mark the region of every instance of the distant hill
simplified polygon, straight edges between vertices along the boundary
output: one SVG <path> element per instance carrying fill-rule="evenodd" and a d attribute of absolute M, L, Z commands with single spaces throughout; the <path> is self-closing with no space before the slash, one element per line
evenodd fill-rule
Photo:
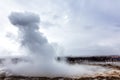
<path fill-rule="evenodd" d="M 65 61 L 69 63 L 76 63 L 89 62 L 120 62 L 120 56 L 114 55 L 116 56 L 113 55 L 111 56 L 92 56 L 86 57 L 88 56 L 82 57 L 69 57 L 71 56 L 65 57 L 58 57 L 57 60 L 60 61 Z"/>

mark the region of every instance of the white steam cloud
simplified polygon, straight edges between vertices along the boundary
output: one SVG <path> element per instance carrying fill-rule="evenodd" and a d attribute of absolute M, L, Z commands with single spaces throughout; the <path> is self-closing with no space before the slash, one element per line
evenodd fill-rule
<path fill-rule="evenodd" d="M 30 49 L 30 52 L 35 54 L 39 55 L 39 54 L 43 56 L 49 56 L 49 57 L 54 55 L 54 51 L 53 47 L 49 44 L 47 40 L 42 34 L 42 33 L 39 32 L 39 25 L 38 27 L 40 20 L 40 19 L 38 15 L 31 13 L 25 12 L 27 13 L 21 13 L 13 12 L 15 13 L 11 13 L 11 16 L 10 14 L 9 18 L 12 24 L 19 28 L 21 36 L 22 37 L 21 42 L 22 46 L 26 47 L 29 51 Z"/>
<path fill-rule="evenodd" d="M 13 74 L 23 75 L 30 76 L 63 76 L 69 76 L 74 75 L 79 76 L 81 75 L 94 73 L 94 70 L 96 70 L 96 72 L 103 71 L 101 70 L 105 71 L 106 69 L 99 67 L 92 66 L 86 65 L 74 65 L 74 66 L 66 64 L 67 63 L 60 63 L 55 60 L 56 52 L 53 47 L 43 35 L 39 31 L 39 27 L 40 19 L 38 15 L 33 13 L 27 12 L 21 13 L 17 12 L 13 12 L 9 17 L 10 22 L 14 25 L 19 29 L 19 37 L 21 41 L 20 40 L 21 47 L 25 47 L 28 54 L 33 56 L 31 57 L 25 57 L 31 62 L 20 62 L 20 63 L 15 65 L 13 64 L 6 64 L 7 68 L 12 71 Z"/>

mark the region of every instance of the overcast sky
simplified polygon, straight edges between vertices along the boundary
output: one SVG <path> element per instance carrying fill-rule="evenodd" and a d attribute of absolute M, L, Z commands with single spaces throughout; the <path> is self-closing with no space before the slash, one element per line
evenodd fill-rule
<path fill-rule="evenodd" d="M 120 0 L 1 0 L 0 3 L 0 33 L 1 31 L 0 38 L 0 52 L 1 54 L 5 53 L 5 55 L 17 55 L 22 54 L 22 50 L 19 50 L 19 45 L 20 47 L 19 41 L 17 36 L 18 34 L 18 29 L 11 24 L 8 18 L 9 15 L 13 12 L 31 12 L 39 15 L 40 17 L 40 22 L 39 27 L 40 25 L 40 30 L 43 34 L 48 40 L 49 43 L 55 43 L 59 45 L 63 49 L 63 53 L 59 54 L 60 55 L 88 55 L 115 55 L 119 54 L 120 56 Z"/>

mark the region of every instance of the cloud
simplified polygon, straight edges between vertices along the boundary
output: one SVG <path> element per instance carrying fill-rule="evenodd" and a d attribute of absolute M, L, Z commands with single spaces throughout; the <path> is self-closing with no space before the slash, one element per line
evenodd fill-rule
<path fill-rule="evenodd" d="M 19 2 L 19 0 L 8 2 L 10 3 L 7 2 L 8 5 L 12 5 L 12 7 L 10 7 L 6 6 L 6 2 L 6 0 L 0 3 L 2 7 L 0 9 L 4 11 L 0 13 L 8 15 L 8 12 L 5 11 L 7 11 L 11 12 L 12 11 L 16 11 L 20 10 L 23 11 L 27 11 L 34 12 L 42 16 L 41 17 L 40 24 L 41 23 L 40 29 L 44 36 L 45 35 L 46 36 L 49 42 L 56 42 L 62 46 L 65 47 L 65 54 L 68 55 L 69 55 L 69 53 L 73 55 L 80 54 L 80 50 L 84 48 L 85 50 L 89 50 L 91 48 L 91 52 L 90 53 L 86 53 L 86 55 L 93 53 L 93 47 L 91 47 L 89 46 L 99 46 L 104 48 L 104 47 L 97 44 L 101 43 L 104 44 L 104 41 L 108 40 L 108 43 L 111 39 L 115 39 L 112 41 L 111 42 L 111 47 L 116 48 L 115 45 L 119 47 L 119 46 L 115 44 L 115 42 L 119 44 L 119 40 L 118 40 L 120 36 L 119 37 L 120 32 L 119 24 L 120 18 L 119 20 L 120 14 L 119 16 L 120 10 L 119 12 L 120 4 L 119 6 L 120 1 L 119 0 L 113 1 L 105 0 L 107 1 L 98 1 L 94 0 L 90 1 L 84 0 L 75 0 L 77 1 L 71 0 L 66 0 L 68 1 L 62 0 L 51 0 L 53 1 L 45 0 L 46 1 L 40 0 L 30 0 L 32 1 L 25 0 L 27 1 L 21 0 Z M 6 29 L 10 31 L 11 30 L 12 31 L 13 29 L 8 29 L 9 24 L 3 23 L 7 21 L 5 21 L 0 23 L 5 24 L 7 24 L 3 27 L 7 27 Z M 22 22 L 18 25 L 26 25 L 26 20 L 25 22 Z M 40 23 L 37 22 L 36 21 L 35 25 Z M 97 51 L 100 48 L 98 47 Z M 3 15 L 0 16 L 3 17 Z M 16 22 L 13 23 L 16 24 Z M 97 54 L 100 52 L 96 53 Z M 117 54 L 119 53 L 118 51 Z"/>
<path fill-rule="evenodd" d="M 16 12 L 12 12 L 14 13 L 11 13 L 11 17 L 10 15 L 9 18 L 12 24 L 18 26 L 23 26 L 21 27 L 26 26 L 26 27 L 32 25 L 33 23 L 33 25 L 37 25 L 40 21 L 40 19 L 38 15 L 31 13 L 28 12 L 22 13 L 17 12 L 19 13 Z M 32 27 L 36 27 L 34 26 L 30 26 Z M 38 26 L 35 26 L 37 27 L 38 29 Z"/>
<path fill-rule="evenodd" d="M 20 32 L 20 35 L 19 33 L 21 40 L 21 45 L 28 49 L 29 52 L 30 50 L 30 53 L 39 54 L 42 56 L 48 57 L 52 56 L 52 58 L 54 54 L 54 50 L 52 46 L 51 47 L 51 43 L 50 45 L 47 40 L 42 34 L 42 33 L 39 32 L 39 27 L 40 19 L 38 15 L 33 13 L 27 12 L 20 13 L 18 12 L 13 12 L 9 17 L 10 22 L 17 27 L 18 27 L 18 28 Z"/>

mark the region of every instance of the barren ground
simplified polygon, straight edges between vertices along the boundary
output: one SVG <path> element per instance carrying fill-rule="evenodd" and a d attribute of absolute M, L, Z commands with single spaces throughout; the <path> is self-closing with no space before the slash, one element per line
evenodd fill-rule
<path fill-rule="evenodd" d="M 120 80 L 120 68 L 119 63 L 113 63 L 115 64 L 111 63 L 103 63 L 105 64 L 101 63 L 103 64 L 99 63 L 90 63 L 87 65 L 100 66 L 105 67 L 110 69 L 110 70 L 103 73 L 99 72 L 99 73 L 93 75 L 89 75 L 77 78 L 73 78 L 61 77 L 55 77 L 51 78 L 47 77 L 37 77 L 23 76 L 17 76 L 13 75 L 11 76 L 6 76 L 6 74 L 4 73 L 1 74 L 0 80 Z"/>

